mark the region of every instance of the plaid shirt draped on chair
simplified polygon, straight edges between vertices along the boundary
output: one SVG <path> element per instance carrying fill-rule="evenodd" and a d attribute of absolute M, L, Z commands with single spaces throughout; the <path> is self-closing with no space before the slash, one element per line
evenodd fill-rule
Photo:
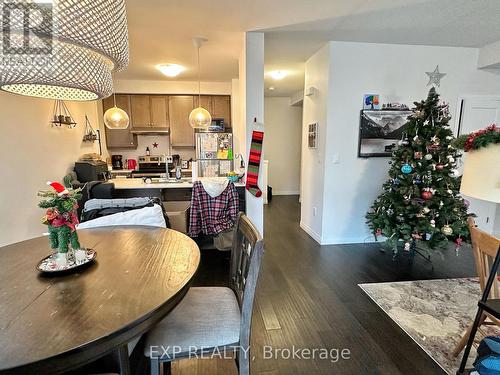
<path fill-rule="evenodd" d="M 193 185 L 190 213 L 189 236 L 195 237 L 202 233 L 205 235 L 215 235 L 233 227 L 238 215 L 239 207 L 239 197 L 234 185 L 231 181 L 224 191 L 218 196 L 213 198 L 205 191 L 201 182 L 196 180 Z"/>

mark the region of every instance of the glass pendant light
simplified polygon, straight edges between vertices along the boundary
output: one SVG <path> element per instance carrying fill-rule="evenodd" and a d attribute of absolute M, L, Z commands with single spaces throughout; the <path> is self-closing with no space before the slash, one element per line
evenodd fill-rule
<path fill-rule="evenodd" d="M 113 94 L 114 103 L 114 107 L 107 110 L 104 115 L 104 122 L 107 128 L 112 129 L 126 129 L 129 125 L 129 116 L 125 111 L 121 109 L 116 106 L 116 96 L 117 95 Z"/>
<path fill-rule="evenodd" d="M 193 109 L 189 116 L 189 122 L 191 127 L 201 129 L 207 129 L 212 122 L 212 118 L 208 110 L 207 110 L 201 106 L 201 89 L 200 66 L 200 53 L 199 51 L 202 44 L 207 39 L 199 37 L 193 38 L 193 43 L 197 50 L 198 79 L 198 108 Z"/>

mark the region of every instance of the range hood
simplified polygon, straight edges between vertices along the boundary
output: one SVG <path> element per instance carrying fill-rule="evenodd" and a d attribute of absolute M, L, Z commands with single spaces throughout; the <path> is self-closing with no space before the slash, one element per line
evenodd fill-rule
<path fill-rule="evenodd" d="M 170 129 L 166 128 L 160 129 L 158 129 L 147 127 L 143 128 L 133 128 L 129 131 L 133 134 L 136 134 L 141 135 L 139 134 L 150 135 L 158 134 L 165 135 L 169 135 L 170 133 Z"/>

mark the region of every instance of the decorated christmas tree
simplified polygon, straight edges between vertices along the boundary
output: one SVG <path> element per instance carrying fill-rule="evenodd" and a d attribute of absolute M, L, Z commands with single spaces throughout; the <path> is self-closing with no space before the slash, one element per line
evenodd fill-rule
<path fill-rule="evenodd" d="M 390 161 L 389 178 L 383 185 L 383 192 L 375 201 L 366 217 L 368 224 L 375 236 L 383 236 L 387 238 L 387 244 L 397 252 L 398 244 L 402 244 L 404 250 L 414 249 L 418 240 L 423 241 L 432 249 L 445 246 L 449 240 L 454 240 L 458 248 L 463 240 L 469 237 L 467 222 L 467 202 L 459 195 L 460 180 L 457 169 L 457 161 L 460 156 L 459 151 L 452 146 L 453 136 L 449 126 L 450 117 L 448 105 L 441 102 L 435 88 L 431 88 L 426 100 L 414 103 L 413 114 L 409 116 L 407 124 L 403 128 L 403 136 Z"/>

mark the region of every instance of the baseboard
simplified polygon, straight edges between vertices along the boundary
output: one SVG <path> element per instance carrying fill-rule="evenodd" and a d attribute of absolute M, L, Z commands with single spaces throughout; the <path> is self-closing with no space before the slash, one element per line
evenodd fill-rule
<path fill-rule="evenodd" d="M 280 191 L 281 190 L 275 191 L 273 189 L 273 195 L 277 196 L 282 195 L 298 195 L 301 193 L 298 191 L 294 191 L 296 190 L 290 191 L 286 190 Z"/>
<path fill-rule="evenodd" d="M 321 245 L 327 245 L 348 244 L 355 244 L 372 243 L 377 242 L 372 235 L 368 237 L 354 237 L 348 238 L 350 237 L 342 238 L 328 238 L 324 239 L 321 241 Z"/>
<path fill-rule="evenodd" d="M 308 225 L 304 224 L 301 220 L 300 225 L 301 229 L 302 229 L 319 244 L 321 245 L 321 236 L 317 233 L 311 228 Z"/>

